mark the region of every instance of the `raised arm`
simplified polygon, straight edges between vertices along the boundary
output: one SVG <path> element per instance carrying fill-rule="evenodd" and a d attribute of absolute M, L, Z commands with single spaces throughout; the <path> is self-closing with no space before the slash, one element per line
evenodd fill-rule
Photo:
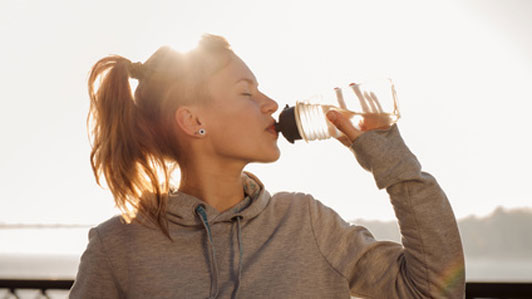
<path fill-rule="evenodd" d="M 455 218 L 446 196 L 434 178 L 429 174 L 421 171 L 421 167 L 417 159 L 405 145 L 396 125 L 388 129 L 370 131 L 356 137 L 350 148 L 363 168 L 372 173 L 379 189 L 385 188 L 389 195 L 398 220 L 402 237 L 402 245 L 391 242 L 377 242 L 365 228 L 349 225 L 332 211 L 315 202 L 310 209 L 315 236 L 321 251 L 331 264 L 348 279 L 352 294 L 373 298 L 464 298 L 465 287 L 463 250 Z"/>

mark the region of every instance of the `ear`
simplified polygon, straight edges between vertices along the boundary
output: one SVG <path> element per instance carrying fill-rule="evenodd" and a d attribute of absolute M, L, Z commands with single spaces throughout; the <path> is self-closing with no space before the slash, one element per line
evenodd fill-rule
<path fill-rule="evenodd" d="M 199 119 L 196 112 L 189 107 L 183 106 L 177 109 L 174 115 L 177 126 L 187 135 L 193 137 L 200 137 L 198 132 L 201 128 L 205 129 L 203 125 Z"/>

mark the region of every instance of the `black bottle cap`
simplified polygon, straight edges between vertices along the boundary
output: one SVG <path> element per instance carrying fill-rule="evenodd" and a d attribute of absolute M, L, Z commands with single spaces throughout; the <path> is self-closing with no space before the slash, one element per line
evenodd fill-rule
<path fill-rule="evenodd" d="M 275 124 L 275 128 L 277 132 L 281 132 L 284 137 L 292 144 L 296 140 L 302 139 L 297 127 L 295 115 L 295 107 L 290 107 L 286 105 L 283 110 L 280 114 L 279 118 L 279 122 Z"/>

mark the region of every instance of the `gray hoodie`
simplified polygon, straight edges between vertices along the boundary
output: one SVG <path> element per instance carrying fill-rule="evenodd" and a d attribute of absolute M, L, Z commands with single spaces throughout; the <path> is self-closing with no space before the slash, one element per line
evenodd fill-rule
<path fill-rule="evenodd" d="M 366 132 L 350 146 L 361 166 L 372 173 L 379 189 L 386 188 L 398 219 L 402 236 L 402 244 L 386 241 L 377 241 L 364 227 L 353 225 L 345 221 L 335 212 L 308 194 L 282 192 L 271 196 L 257 178 L 247 172 L 243 174 L 246 198 L 231 209 L 221 213 L 198 198 L 179 192 L 170 194 L 168 209 L 169 229 L 173 242 L 155 228 L 136 223 L 124 224 L 117 216 L 90 230 L 88 246 L 82 257 L 76 280 L 70 292 L 70 298 L 346 298 L 353 296 L 368 298 L 462 298 L 464 294 L 464 257 L 456 221 L 446 196 L 432 176 L 422 171 L 417 159 L 407 148 L 395 124 L 391 129 Z"/>

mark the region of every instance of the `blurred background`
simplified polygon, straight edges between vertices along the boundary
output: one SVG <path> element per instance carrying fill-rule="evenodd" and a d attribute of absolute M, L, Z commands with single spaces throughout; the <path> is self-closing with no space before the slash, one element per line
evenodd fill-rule
<path fill-rule="evenodd" d="M 0 2 L 0 95 L 0 182 L 3 194 L 0 198 L 0 278 L 74 278 L 79 257 L 87 245 L 87 229 L 118 213 L 110 192 L 96 185 L 89 163 L 90 146 L 86 126 L 88 108 L 87 79 L 90 68 L 99 59 L 110 54 L 119 54 L 133 61 L 145 61 L 159 46 L 168 45 L 182 51 L 193 48 L 202 33 L 223 35 L 258 78 L 262 91 L 278 102 L 280 107 L 336 87 L 374 77 L 391 76 L 396 86 L 401 114 L 399 125 L 403 137 L 426 171 L 434 175 L 447 194 L 459 221 L 466 252 L 468 281 L 532 281 L 532 197 L 529 192 L 532 164 L 532 146 L 529 129 L 532 107 L 532 2 L 524 0 L 370 1 L 134 1 L 56 1 L 5 0 Z M 294 191 L 309 193 L 338 212 L 344 219 L 368 226 L 378 238 L 398 240 L 397 225 L 387 194 L 377 189 L 372 177 L 358 165 L 351 152 L 334 140 L 289 143 L 280 137 L 281 158 L 275 164 L 250 164 L 247 170 L 257 175 L 271 192 Z"/>

